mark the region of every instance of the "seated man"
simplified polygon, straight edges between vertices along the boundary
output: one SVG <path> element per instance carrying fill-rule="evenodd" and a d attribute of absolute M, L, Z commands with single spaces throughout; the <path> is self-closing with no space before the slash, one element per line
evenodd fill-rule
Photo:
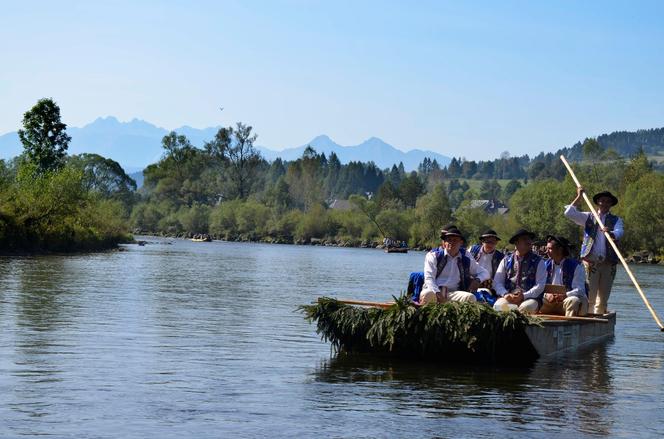
<path fill-rule="evenodd" d="M 449 227 L 441 236 L 441 247 L 433 250 L 426 255 L 424 267 L 424 286 L 419 297 L 419 304 L 453 301 L 475 302 L 476 298 L 470 291 L 471 283 L 475 278 L 481 282 L 487 280 L 490 276 L 488 272 L 478 264 L 475 260 L 460 252 L 460 248 L 463 242 L 463 237 L 460 231 L 455 227 Z"/>
<path fill-rule="evenodd" d="M 504 257 L 503 253 L 496 249 L 497 243 L 501 240 L 494 230 L 488 230 L 479 237 L 480 243 L 471 247 L 470 252 L 475 260 L 490 273 L 491 278 L 481 286 L 483 287 L 490 288 L 493 277 L 500 263 Z"/>
<path fill-rule="evenodd" d="M 544 289 L 546 282 L 546 271 L 543 259 L 538 255 L 532 252 L 532 244 L 535 234 L 524 229 L 520 229 L 510 238 L 509 243 L 514 244 L 516 248 L 515 252 L 510 254 L 503 259 L 497 269 L 493 281 L 493 287 L 500 298 L 495 302 L 494 307 L 497 311 L 512 309 L 517 309 L 522 312 L 533 314 L 537 312 L 541 306 Z"/>
<path fill-rule="evenodd" d="M 585 271 L 583 266 L 577 259 L 569 258 L 570 252 L 570 244 L 566 238 L 549 235 L 547 239 L 547 253 L 550 259 L 546 260 L 545 265 L 547 273 L 547 286 L 545 290 L 543 304 L 539 312 L 546 314 L 557 314 L 569 316 L 586 315 L 588 310 L 588 301 L 585 282 Z M 564 291 L 548 291 L 549 285 L 564 286 Z"/>

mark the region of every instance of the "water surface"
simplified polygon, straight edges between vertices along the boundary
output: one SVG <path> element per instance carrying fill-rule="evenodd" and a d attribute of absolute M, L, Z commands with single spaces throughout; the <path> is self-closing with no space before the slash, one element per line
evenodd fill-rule
<path fill-rule="evenodd" d="M 615 437 L 661 437 L 664 433 L 664 339 L 622 270 L 618 274 L 609 306 L 619 311 L 615 340 L 581 354 L 516 370 L 485 366 L 465 367 L 416 362 L 378 360 L 365 356 L 334 356 L 296 309 L 298 305 L 314 301 L 319 295 L 370 300 L 387 300 L 404 289 L 409 272 L 421 270 L 424 253 L 387 254 L 374 250 L 149 239 L 149 246 L 126 246 L 126 251 L 86 255 L 0 258 L 0 437 L 50 435 L 54 437 L 383 437 L 569 437 L 609 435 Z M 664 314 L 663 266 L 635 266 L 636 274 L 656 310 Z"/>

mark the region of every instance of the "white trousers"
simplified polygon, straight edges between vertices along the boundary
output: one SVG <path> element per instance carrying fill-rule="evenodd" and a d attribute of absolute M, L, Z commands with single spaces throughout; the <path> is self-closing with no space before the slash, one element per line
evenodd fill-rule
<path fill-rule="evenodd" d="M 436 292 L 430 289 L 426 288 L 421 291 L 419 301 L 421 305 L 432 303 L 444 303 L 449 301 L 468 302 L 476 302 L 475 296 L 471 293 L 463 291 L 456 291 L 449 293 L 445 293 L 445 289 L 443 287 L 438 295 L 438 299 Z"/>
<path fill-rule="evenodd" d="M 519 305 L 514 304 L 510 304 L 505 298 L 501 297 L 496 301 L 494 305 L 494 309 L 498 311 L 506 311 L 512 309 L 517 309 L 521 312 L 527 314 L 535 314 L 539 308 L 539 304 L 537 300 L 533 299 L 526 299 Z"/>
<path fill-rule="evenodd" d="M 591 263 L 584 261 L 584 267 L 586 271 L 586 278 L 589 286 L 588 297 L 590 308 L 596 314 L 604 314 L 607 310 L 607 305 L 613 283 L 616 273 L 616 265 L 605 261 L 601 262 Z"/>

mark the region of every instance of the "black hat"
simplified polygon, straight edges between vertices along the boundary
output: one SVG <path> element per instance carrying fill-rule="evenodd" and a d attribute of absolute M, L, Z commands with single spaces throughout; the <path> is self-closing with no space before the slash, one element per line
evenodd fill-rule
<path fill-rule="evenodd" d="M 450 223 L 442 227 L 440 234 L 440 239 L 444 239 L 445 237 L 445 235 L 449 229 L 453 229 L 453 228 L 458 230 L 455 224 Z"/>
<path fill-rule="evenodd" d="M 562 248 L 564 252 L 564 256 L 569 256 L 571 252 L 571 247 L 572 247 L 569 241 L 565 237 L 561 236 L 547 235 L 546 240 L 548 242 L 552 241 L 556 243 Z"/>
<path fill-rule="evenodd" d="M 462 239 L 462 240 L 466 240 L 458 228 L 454 226 L 453 226 L 449 228 L 448 228 L 443 238 L 441 239 L 446 239 L 449 237 L 456 236 Z"/>
<path fill-rule="evenodd" d="M 494 230 L 490 229 L 488 229 L 479 237 L 480 241 L 482 241 L 486 238 L 495 237 L 499 242 L 501 239 Z"/>
<path fill-rule="evenodd" d="M 608 191 L 605 191 L 598 193 L 593 196 L 593 202 L 598 205 L 598 200 L 602 197 L 609 197 L 612 201 L 612 206 L 614 206 L 618 204 L 618 198 Z"/>
<path fill-rule="evenodd" d="M 509 243 L 514 245 L 516 241 L 519 237 L 524 236 L 529 236 L 529 237 L 534 240 L 536 238 L 535 234 L 525 229 L 520 229 L 510 238 Z"/>

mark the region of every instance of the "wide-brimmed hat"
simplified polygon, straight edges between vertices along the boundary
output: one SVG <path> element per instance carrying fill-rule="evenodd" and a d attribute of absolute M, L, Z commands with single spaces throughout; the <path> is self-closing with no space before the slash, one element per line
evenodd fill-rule
<path fill-rule="evenodd" d="M 501 239 L 494 230 L 490 229 L 488 229 L 479 237 L 480 241 L 483 241 L 484 239 L 492 237 L 499 241 L 501 240 Z"/>
<path fill-rule="evenodd" d="M 455 224 L 450 223 L 446 225 L 440 230 L 440 239 L 444 239 L 445 235 L 446 234 L 448 230 L 453 228 L 458 230 Z"/>
<path fill-rule="evenodd" d="M 453 236 L 457 236 L 463 240 L 465 240 L 464 236 L 458 228 L 453 226 L 453 227 L 448 228 L 443 238 L 444 239 L 446 239 Z"/>
<path fill-rule="evenodd" d="M 612 201 L 612 205 L 614 206 L 618 204 L 618 198 L 608 191 L 604 191 L 598 193 L 593 196 L 593 202 L 598 205 L 598 200 L 602 197 L 609 197 Z"/>
<path fill-rule="evenodd" d="M 562 236 L 547 235 L 546 240 L 548 242 L 552 241 L 556 243 L 562 248 L 564 252 L 564 256 L 568 256 L 570 255 L 572 246 L 568 239 Z"/>
<path fill-rule="evenodd" d="M 529 236 L 533 241 L 536 237 L 536 235 L 535 234 L 525 229 L 520 229 L 510 238 L 509 243 L 511 244 L 515 244 L 515 243 L 519 237 L 524 236 Z"/>

